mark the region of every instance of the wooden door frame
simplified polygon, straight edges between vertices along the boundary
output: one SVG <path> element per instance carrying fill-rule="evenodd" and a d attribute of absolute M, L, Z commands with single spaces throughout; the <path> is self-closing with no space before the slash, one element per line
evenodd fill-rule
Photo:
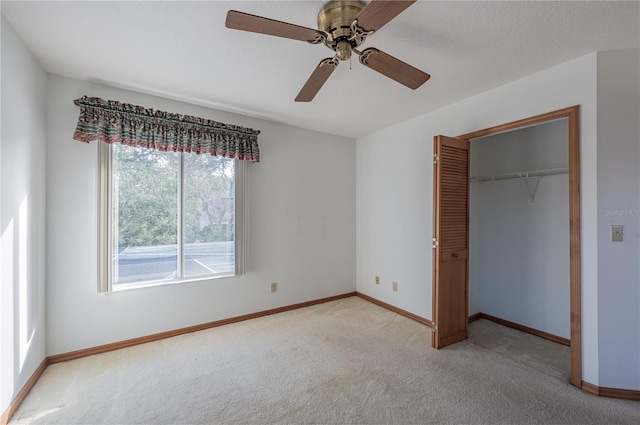
<path fill-rule="evenodd" d="M 580 205 L 580 144 L 579 117 L 580 109 L 579 105 L 570 107 L 527 118 L 461 135 L 455 138 L 469 140 L 532 126 L 565 118 L 568 120 L 568 140 L 569 196 L 570 282 L 570 383 L 580 389 L 582 385 L 581 313 L 581 268 Z M 433 311 L 435 311 L 436 300 L 434 295 L 433 302 Z"/>

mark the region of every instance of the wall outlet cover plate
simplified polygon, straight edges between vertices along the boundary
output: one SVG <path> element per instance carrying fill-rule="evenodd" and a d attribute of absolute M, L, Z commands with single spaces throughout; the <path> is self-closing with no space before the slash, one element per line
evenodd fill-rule
<path fill-rule="evenodd" d="M 612 225 L 611 228 L 611 240 L 614 242 L 622 242 L 623 240 L 623 226 L 621 225 Z"/>

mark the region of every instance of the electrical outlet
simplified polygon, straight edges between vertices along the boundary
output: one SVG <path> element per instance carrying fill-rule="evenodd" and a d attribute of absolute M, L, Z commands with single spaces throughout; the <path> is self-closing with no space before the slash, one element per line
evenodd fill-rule
<path fill-rule="evenodd" d="M 392 290 L 397 292 L 398 290 L 398 285 L 396 281 L 393 281 L 392 284 Z"/>
<path fill-rule="evenodd" d="M 271 282 L 270 287 L 270 292 L 273 293 L 277 292 L 277 282 Z"/>
<path fill-rule="evenodd" d="M 379 276 L 375 276 L 375 284 L 378 285 L 380 284 L 380 278 Z"/>

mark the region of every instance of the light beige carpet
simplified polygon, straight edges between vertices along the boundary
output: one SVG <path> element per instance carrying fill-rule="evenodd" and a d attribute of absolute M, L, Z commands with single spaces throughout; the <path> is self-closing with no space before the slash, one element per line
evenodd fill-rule
<path fill-rule="evenodd" d="M 640 424 L 640 402 L 602 398 L 590 395 L 568 385 L 569 348 L 483 320 L 471 323 L 469 340 L 442 350 L 431 349 L 429 328 L 356 297 L 341 300 L 50 366 L 14 415 L 11 423 L 84 424 L 243 424 L 247 423 L 332 424 L 352 423 L 375 424 L 435 423 L 456 424 Z"/>

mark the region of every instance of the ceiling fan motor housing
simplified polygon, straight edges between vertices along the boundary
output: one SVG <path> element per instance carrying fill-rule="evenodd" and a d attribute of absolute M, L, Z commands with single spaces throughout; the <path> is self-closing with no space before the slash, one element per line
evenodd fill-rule
<path fill-rule="evenodd" d="M 351 55 L 352 48 L 358 46 L 358 38 L 353 39 L 351 25 L 357 15 L 364 8 L 365 3 L 361 1 L 353 0 L 344 1 L 340 0 L 334 0 L 325 4 L 318 14 L 318 28 L 331 36 L 326 44 L 336 51 L 338 59 L 343 60 L 348 60 Z"/>

